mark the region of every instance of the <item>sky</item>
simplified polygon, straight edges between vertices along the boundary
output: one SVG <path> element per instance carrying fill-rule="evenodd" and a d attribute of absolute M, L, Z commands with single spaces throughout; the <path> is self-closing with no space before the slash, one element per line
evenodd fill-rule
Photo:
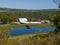
<path fill-rule="evenodd" d="M 0 7 L 4 8 L 8 8 L 21 9 L 57 9 L 59 7 L 52 1 L 54 0 L 0 0 Z"/>

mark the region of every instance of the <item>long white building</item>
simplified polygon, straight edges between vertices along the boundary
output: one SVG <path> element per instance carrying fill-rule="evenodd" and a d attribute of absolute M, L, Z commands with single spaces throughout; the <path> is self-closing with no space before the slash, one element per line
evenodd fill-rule
<path fill-rule="evenodd" d="M 30 22 L 29 22 L 27 18 L 19 18 L 18 20 L 19 24 L 41 24 L 41 22 L 32 22 L 34 21 Z"/>

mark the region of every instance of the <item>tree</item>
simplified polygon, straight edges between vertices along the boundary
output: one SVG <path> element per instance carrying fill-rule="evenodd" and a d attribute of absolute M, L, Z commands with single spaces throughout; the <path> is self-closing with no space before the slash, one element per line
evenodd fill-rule
<path fill-rule="evenodd" d="M 8 23 L 9 17 L 8 16 L 4 16 L 1 18 L 1 22 L 4 24 Z"/>
<path fill-rule="evenodd" d="M 59 10 L 54 18 L 54 24 L 56 28 L 57 31 L 60 31 L 60 12 Z"/>

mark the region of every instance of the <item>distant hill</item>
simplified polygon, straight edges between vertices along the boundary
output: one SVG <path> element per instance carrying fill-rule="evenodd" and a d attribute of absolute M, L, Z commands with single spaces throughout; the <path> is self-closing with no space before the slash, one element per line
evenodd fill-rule
<path fill-rule="evenodd" d="M 0 10 L 11 11 L 57 11 L 59 9 L 43 9 L 39 10 L 29 9 L 18 9 L 6 8 L 0 8 Z"/>

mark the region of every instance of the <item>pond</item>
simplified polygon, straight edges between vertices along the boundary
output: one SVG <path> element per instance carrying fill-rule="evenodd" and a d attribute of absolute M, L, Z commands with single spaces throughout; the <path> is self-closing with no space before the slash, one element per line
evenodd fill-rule
<path fill-rule="evenodd" d="M 13 36 L 21 35 L 28 34 L 33 34 L 39 32 L 47 32 L 51 31 L 55 29 L 54 27 L 47 27 L 41 28 L 33 27 L 29 29 L 25 28 L 21 28 L 13 29 L 10 31 L 10 35 Z"/>

